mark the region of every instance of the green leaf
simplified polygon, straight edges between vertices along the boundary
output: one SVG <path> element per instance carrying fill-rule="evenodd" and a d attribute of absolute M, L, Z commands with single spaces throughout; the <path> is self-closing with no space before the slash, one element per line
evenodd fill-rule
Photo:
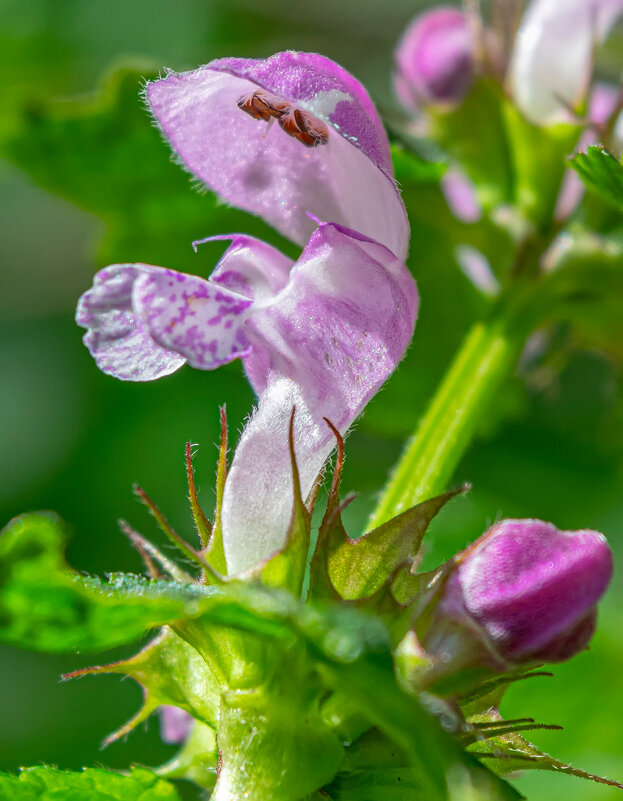
<path fill-rule="evenodd" d="M 153 124 L 141 100 L 141 92 L 145 81 L 157 77 L 159 65 L 136 61 L 109 73 L 94 96 L 56 102 L 33 101 L 25 105 L 0 142 L 0 150 L 7 159 L 31 175 L 38 184 L 104 219 L 107 225 L 107 234 L 101 245 L 98 261 L 101 265 L 111 262 L 147 262 L 195 272 L 203 270 L 202 259 L 192 251 L 191 242 L 213 234 L 242 230 L 288 247 L 287 243 L 259 219 L 219 203 L 212 193 L 193 191 L 189 175 L 172 160 L 170 150 Z"/>
<path fill-rule="evenodd" d="M 358 739 L 347 751 L 346 756 L 337 777 L 326 789 L 333 801 L 411 801 L 426 801 L 425 787 L 415 771 L 411 767 L 405 754 L 391 741 L 384 737 L 376 730 L 371 730 Z"/>
<path fill-rule="evenodd" d="M 577 154 L 570 159 L 571 166 L 577 171 L 585 185 L 590 191 L 595 193 L 614 206 L 621 210 L 623 209 L 623 165 L 603 147 L 596 145 L 588 147 L 586 151 Z"/>
<path fill-rule="evenodd" d="M 195 593 L 191 587 L 160 581 L 148 581 L 140 577 L 113 575 L 106 581 L 80 575 L 68 567 L 63 558 L 65 537 L 57 518 L 53 514 L 37 513 L 16 518 L 0 534 L 0 641 L 28 649 L 51 652 L 104 650 L 139 639 L 149 630 L 196 610 Z"/>
<path fill-rule="evenodd" d="M 413 562 L 430 522 L 450 499 L 465 491 L 465 486 L 425 501 L 400 514 L 372 531 L 355 540 L 341 538 L 330 543 L 328 553 L 328 572 L 332 583 L 340 595 L 347 600 L 371 596 L 391 579 L 397 568 L 405 562 Z"/>
<path fill-rule="evenodd" d="M 105 770 L 89 768 L 79 772 L 63 771 L 47 767 L 35 767 L 22 770 L 18 777 L 0 773 L 0 798 L 4 801 L 179 801 L 179 796 L 174 786 L 147 769 L 134 767 L 127 776 Z"/>

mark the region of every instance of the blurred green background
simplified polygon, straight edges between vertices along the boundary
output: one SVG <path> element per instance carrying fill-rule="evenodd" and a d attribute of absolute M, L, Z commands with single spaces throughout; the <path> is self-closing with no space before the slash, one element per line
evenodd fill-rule
<path fill-rule="evenodd" d="M 199 444 L 196 466 L 204 504 L 211 506 L 218 404 L 226 403 L 234 436 L 254 401 L 238 363 L 210 374 L 186 369 L 162 381 L 143 385 L 122 384 L 97 372 L 73 321 L 75 302 L 97 269 L 112 260 L 142 260 L 208 275 L 220 249 L 211 245 L 194 256 L 189 242 L 209 234 L 240 229 L 282 242 L 258 221 L 218 205 L 193 190 L 188 177 L 174 165 L 139 103 L 139 77 L 167 66 L 181 71 L 225 54 L 262 57 L 286 48 L 320 51 L 352 70 L 368 87 L 382 109 L 391 106 L 390 74 L 392 46 L 419 5 L 408 0 L 316 0 L 312 2 L 229 0 L 0 0 L 0 56 L 4 91 L 0 129 L 0 201 L 2 208 L 0 296 L 0 521 L 33 509 L 55 508 L 74 531 L 68 557 L 77 568 L 93 572 L 141 569 L 137 558 L 117 530 L 116 519 L 123 516 L 144 533 L 158 538 L 130 491 L 133 481 L 146 487 L 181 532 L 191 532 L 183 476 L 183 447 L 187 439 Z M 544 356 L 503 388 L 495 414 L 461 465 L 456 480 L 473 482 L 471 495 L 452 504 L 435 523 L 427 545 L 430 564 L 452 554 L 500 517 L 542 517 L 564 528 L 598 528 L 606 533 L 623 564 L 622 411 L 617 364 L 559 329 Z M 350 531 L 357 533 L 408 433 L 482 302 L 453 260 L 452 221 L 435 183 L 425 183 L 407 192 L 413 227 L 411 264 L 422 294 L 421 317 L 408 358 L 350 435 L 345 490 L 358 490 L 359 499 L 349 510 Z M 139 707 L 139 686 L 110 676 L 59 684 L 59 674 L 93 662 L 111 661 L 123 652 L 93 657 L 37 655 L 3 647 L 0 652 L 0 771 L 43 762 L 70 769 L 97 763 L 119 768 L 133 761 L 154 766 L 175 752 L 159 741 L 157 722 L 101 752 L 99 742 Z M 508 693 L 503 713 L 564 725 L 566 731 L 537 733 L 533 740 L 558 757 L 591 771 L 623 779 L 623 645 L 620 634 L 623 581 L 620 568 L 601 613 L 599 629 L 590 650 L 555 670 L 556 678 L 522 683 Z M 604 801 L 618 797 L 612 789 L 553 774 L 531 773 L 517 779 L 517 786 L 534 801 L 559 797 Z M 67 98 L 94 92 L 105 74 L 123 64 L 136 65 L 106 87 L 103 100 L 77 104 Z"/>

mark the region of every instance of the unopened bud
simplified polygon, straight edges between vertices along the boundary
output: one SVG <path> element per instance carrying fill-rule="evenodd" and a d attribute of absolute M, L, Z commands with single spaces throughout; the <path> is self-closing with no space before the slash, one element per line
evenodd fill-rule
<path fill-rule="evenodd" d="M 401 102 L 409 109 L 417 110 L 424 104 L 442 104 L 459 102 L 466 94 L 473 79 L 475 70 L 473 33 L 468 18 L 461 11 L 451 7 L 437 7 L 418 15 L 406 29 L 395 52 L 396 70 L 394 78 L 396 91 Z"/>
<path fill-rule="evenodd" d="M 524 520 L 504 520 L 492 528 L 456 559 L 457 563 L 444 588 L 423 644 L 428 652 L 447 664 L 456 659 L 458 669 L 481 664 L 503 671 L 521 665 L 564 661 L 585 648 L 594 631 L 596 618 L 596 605 L 606 589 L 612 575 L 612 555 L 604 536 L 598 532 L 587 530 L 564 532 L 543 521 L 528 519 Z"/>
<path fill-rule="evenodd" d="M 178 707 L 170 705 L 164 705 L 159 708 L 160 722 L 160 731 L 162 740 L 169 744 L 179 744 L 185 741 L 190 732 L 193 722 L 192 716 L 184 710 Z"/>

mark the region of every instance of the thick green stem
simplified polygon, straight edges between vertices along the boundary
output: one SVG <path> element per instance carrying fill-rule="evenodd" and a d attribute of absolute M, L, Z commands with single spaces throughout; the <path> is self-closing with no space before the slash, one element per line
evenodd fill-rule
<path fill-rule="evenodd" d="M 512 303 L 501 302 L 489 321 L 478 322 L 468 333 L 454 360 L 396 467 L 368 524 L 368 530 L 375 528 L 411 506 L 446 489 L 457 465 L 470 443 L 476 431 L 488 413 L 497 393 L 514 368 L 519 354 L 531 329 L 534 294 L 523 287 L 515 286 Z"/>

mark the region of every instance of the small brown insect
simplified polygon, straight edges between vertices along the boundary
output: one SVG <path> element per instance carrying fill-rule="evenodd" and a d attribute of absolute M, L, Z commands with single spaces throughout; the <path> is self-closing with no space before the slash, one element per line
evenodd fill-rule
<path fill-rule="evenodd" d="M 291 110 L 291 104 L 279 96 L 265 92 L 260 89 L 250 94 L 242 96 L 237 100 L 237 106 L 243 111 L 256 119 L 261 119 L 265 121 L 270 121 L 274 119 L 278 119 Z"/>
<path fill-rule="evenodd" d="M 306 111 L 295 108 L 279 116 L 278 122 L 280 126 L 285 133 L 295 138 L 307 147 L 314 147 L 327 144 L 329 137 L 329 130 L 327 125 Z"/>

